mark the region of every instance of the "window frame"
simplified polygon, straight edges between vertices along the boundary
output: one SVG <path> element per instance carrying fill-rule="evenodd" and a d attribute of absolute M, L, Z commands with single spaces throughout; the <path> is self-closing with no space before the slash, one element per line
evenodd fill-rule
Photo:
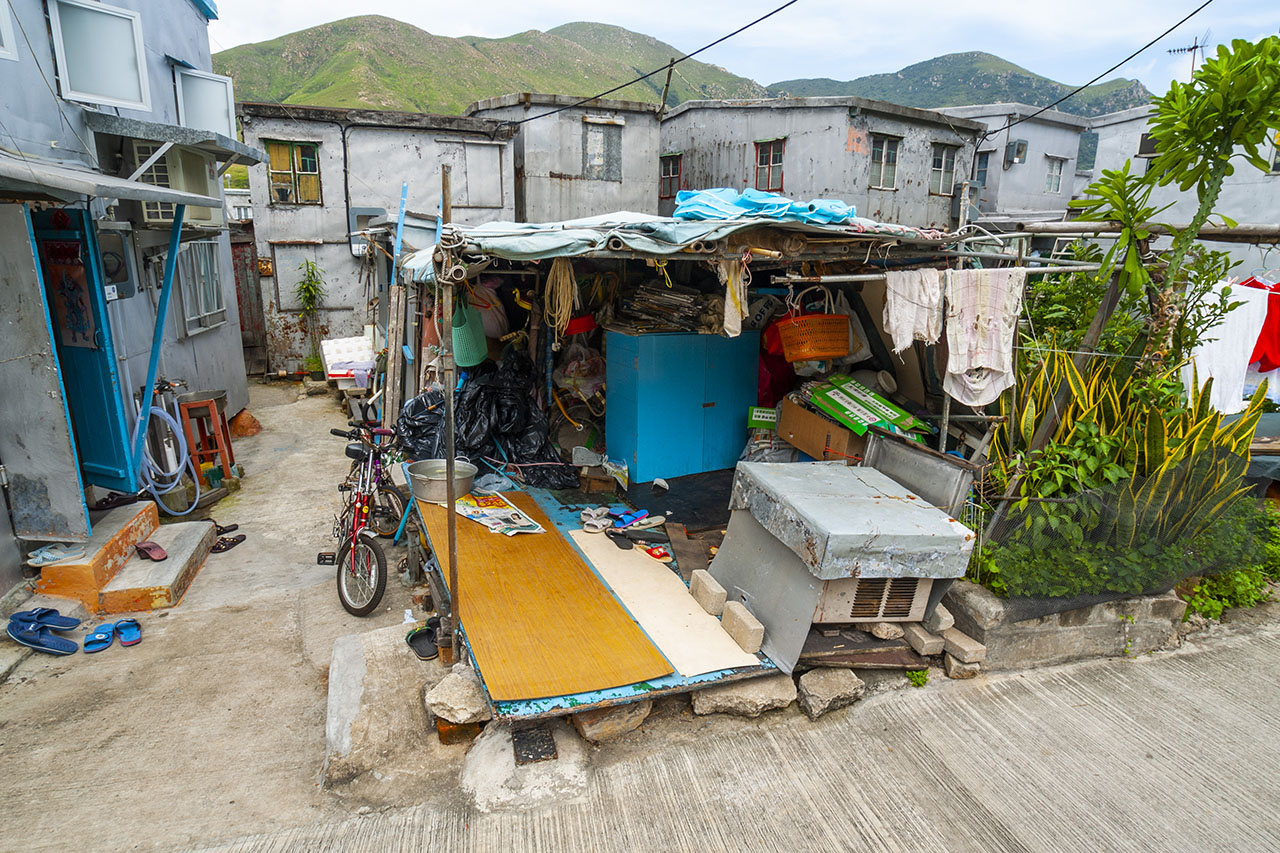
<path fill-rule="evenodd" d="M 675 198 L 676 194 L 680 191 L 683 177 L 683 152 L 673 152 L 659 156 L 659 199 L 662 200 Z M 676 165 L 675 174 L 664 174 L 664 167 L 667 163 L 674 161 Z M 674 178 L 674 185 L 670 184 Z"/>
<path fill-rule="evenodd" d="M 187 77 L 219 81 L 224 83 L 227 105 L 227 114 L 230 124 L 225 134 L 220 130 L 214 131 L 230 138 L 235 139 L 235 112 L 233 86 L 233 81 L 232 77 L 181 67 L 175 65 L 175 87 L 177 99 L 178 121 L 182 126 L 193 127 L 187 123 L 186 107 L 184 101 L 183 93 L 182 78 Z M 195 129 L 210 130 L 202 127 Z"/>
<path fill-rule="evenodd" d="M 900 153 L 902 138 L 884 134 L 870 134 L 871 148 L 870 160 L 871 172 L 869 188 L 890 191 L 896 191 L 896 174 Z M 886 166 L 891 166 L 893 171 L 891 183 L 884 185 Z M 892 163 L 887 163 L 888 144 L 892 142 Z M 876 159 L 877 144 L 880 146 L 880 161 Z"/>
<path fill-rule="evenodd" d="M 49 0 L 47 7 L 51 25 L 54 53 L 58 68 L 58 84 L 61 97 L 65 100 L 151 112 L 150 90 L 140 13 L 135 11 L 88 0 Z M 77 91 L 71 84 L 60 15 L 60 7 L 64 4 L 77 7 L 93 12 L 125 18 L 132 24 L 139 77 L 141 100 L 137 102 Z"/>
<path fill-rule="evenodd" d="M 1065 172 L 1065 166 L 1069 158 L 1064 158 L 1045 154 L 1048 163 L 1044 192 L 1051 194 L 1060 195 L 1062 192 L 1062 179 Z M 1051 184 L 1055 182 L 1056 177 L 1056 188 L 1052 188 Z M 1053 171 L 1056 165 L 1057 171 Z"/>
<path fill-rule="evenodd" d="M 306 140 L 264 139 L 260 140 L 268 154 L 267 165 L 268 206 L 287 205 L 299 206 L 306 205 L 323 205 L 323 182 L 321 174 L 319 151 L 321 142 Z M 271 145 L 283 145 L 288 147 L 290 167 L 288 173 L 290 177 L 291 198 L 287 201 L 276 197 L 274 176 L 286 174 L 283 170 L 273 169 L 269 150 Z M 298 175 L 315 175 L 317 184 L 317 200 L 299 200 L 299 190 Z M 307 145 L 314 150 L 316 168 L 314 172 L 300 172 L 301 156 L 298 149 Z"/>
<path fill-rule="evenodd" d="M 753 186 L 756 190 L 764 192 L 782 193 L 784 189 L 785 173 L 784 173 L 786 137 L 755 141 L 754 176 Z M 768 151 L 768 160 L 763 166 L 760 161 L 762 151 Z M 761 172 L 763 168 L 765 177 L 765 186 L 761 186 Z M 773 180 L 775 169 L 777 174 L 777 182 L 775 187 Z M 777 155 L 777 162 L 773 162 L 775 151 Z"/>
<path fill-rule="evenodd" d="M 958 159 L 959 146 L 934 142 L 931 148 L 929 193 L 933 195 L 952 197 L 955 193 L 955 185 L 956 163 Z M 941 149 L 942 155 L 942 167 L 937 166 L 938 153 Z M 936 175 L 938 179 L 938 188 L 934 189 L 934 179 Z M 946 162 L 949 155 L 950 163 L 949 169 Z"/>
<path fill-rule="evenodd" d="M 975 164 L 974 169 L 975 181 L 985 189 L 989 178 L 990 164 L 991 154 L 996 153 L 992 150 L 978 151 L 975 156 Z"/>
<path fill-rule="evenodd" d="M 12 21 L 12 13 L 9 5 L 7 1 L 0 4 L 0 59 L 15 61 L 20 61 L 17 49 L 16 38 Z"/>
<path fill-rule="evenodd" d="M 626 123 L 624 118 L 596 115 L 583 115 L 582 120 L 582 166 L 581 175 L 583 180 L 619 183 L 623 182 L 623 147 Z M 591 163 L 590 140 L 593 133 L 598 133 L 600 138 L 601 159 L 599 165 Z M 611 160 L 609 156 L 611 140 L 616 142 L 616 158 Z"/>
<path fill-rule="evenodd" d="M 226 292 L 223 285 L 222 268 L 219 240 L 215 238 L 185 242 L 180 247 L 174 275 L 179 304 L 182 314 L 179 326 L 180 337 L 188 338 L 224 326 L 227 322 Z M 158 291 L 161 285 L 160 280 L 168 252 L 164 251 L 147 260 L 146 269 L 148 285 Z M 205 274 L 200 282 L 195 281 L 195 272 L 202 269 Z M 203 302 L 212 297 L 217 303 L 212 309 Z M 198 260 L 194 254 L 202 255 Z"/>

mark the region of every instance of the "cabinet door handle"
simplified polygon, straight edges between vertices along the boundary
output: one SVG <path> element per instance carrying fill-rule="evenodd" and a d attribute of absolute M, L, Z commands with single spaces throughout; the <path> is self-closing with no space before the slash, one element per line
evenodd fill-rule
<path fill-rule="evenodd" d="M 713 407 L 717 404 L 714 402 L 707 402 L 702 404 L 702 408 L 704 408 L 704 409 Z"/>

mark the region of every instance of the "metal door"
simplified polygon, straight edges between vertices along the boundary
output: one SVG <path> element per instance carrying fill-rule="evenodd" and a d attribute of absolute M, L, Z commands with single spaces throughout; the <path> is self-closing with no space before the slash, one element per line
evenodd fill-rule
<path fill-rule="evenodd" d="M 21 538 L 35 540 L 85 541 L 90 530 L 76 450 L 67 413 L 62 378 L 42 282 L 41 268 L 33 250 L 34 238 L 30 220 L 24 205 L 0 205 L 0 401 L 0 458 L 6 467 L 14 533 Z"/>
<path fill-rule="evenodd" d="M 63 209 L 33 214 L 36 240 L 57 353 L 62 369 L 70 416 L 85 482 L 113 490 L 133 491 L 137 488 L 131 461 L 132 457 L 103 285 L 103 277 L 96 235 L 87 211 Z"/>
<path fill-rule="evenodd" d="M 242 344 L 247 372 L 252 374 L 263 373 L 267 370 L 265 325 L 257 265 L 256 247 L 252 240 L 242 240 L 233 235 L 231 247 L 232 262 L 242 336 Z"/>

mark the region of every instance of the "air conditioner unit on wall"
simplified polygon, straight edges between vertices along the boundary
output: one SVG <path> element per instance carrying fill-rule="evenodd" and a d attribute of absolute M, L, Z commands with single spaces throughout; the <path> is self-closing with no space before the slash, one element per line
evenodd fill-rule
<path fill-rule="evenodd" d="M 215 198 L 219 197 L 217 170 L 213 157 L 194 150 L 172 146 L 156 162 L 137 178 L 142 182 Z M 222 207 L 190 207 L 185 212 L 184 223 L 220 228 L 224 223 Z M 142 202 L 143 221 L 148 224 L 172 224 L 175 204 L 165 202 Z M 133 140 L 134 169 L 149 159 L 161 147 L 161 143 Z"/>
<path fill-rule="evenodd" d="M 843 623 L 869 621 L 912 622 L 923 620 L 933 582 L 931 578 L 904 577 L 900 578 L 850 578 L 825 581 L 813 618 L 814 623 Z"/>

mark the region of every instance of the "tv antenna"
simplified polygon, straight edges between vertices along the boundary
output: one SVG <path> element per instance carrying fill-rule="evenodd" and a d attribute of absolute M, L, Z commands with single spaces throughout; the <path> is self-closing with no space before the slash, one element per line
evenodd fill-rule
<path fill-rule="evenodd" d="M 1166 50 L 1169 55 L 1176 55 L 1191 54 L 1191 69 L 1193 74 L 1196 67 L 1196 54 L 1199 53 L 1202 60 L 1204 59 L 1206 50 L 1211 33 L 1211 30 L 1207 29 L 1203 35 L 1193 39 L 1193 43 L 1189 46 Z"/>

